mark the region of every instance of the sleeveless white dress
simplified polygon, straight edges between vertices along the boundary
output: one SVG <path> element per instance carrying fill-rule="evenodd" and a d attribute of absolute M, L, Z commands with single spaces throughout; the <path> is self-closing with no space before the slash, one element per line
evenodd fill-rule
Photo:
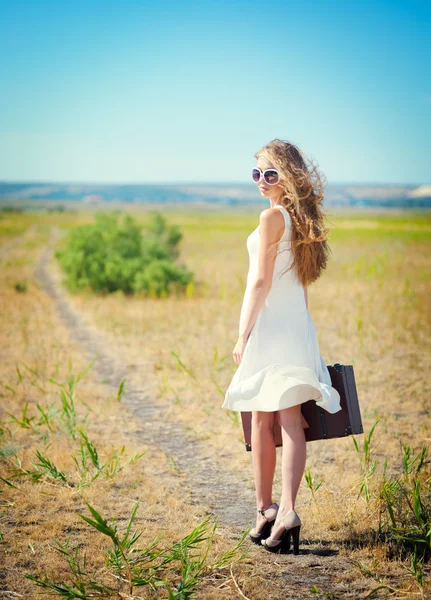
<path fill-rule="evenodd" d="M 276 411 L 313 400 L 321 407 L 331 414 L 341 410 L 339 393 L 332 385 L 329 371 L 321 356 L 316 331 L 311 316 L 306 307 L 303 287 L 296 275 L 296 267 L 280 276 L 283 271 L 293 263 L 293 254 L 290 247 L 292 222 L 289 213 L 282 205 L 274 205 L 282 211 L 285 221 L 285 231 L 278 244 L 273 276 L 272 286 L 260 311 L 247 341 L 242 359 L 225 393 L 225 398 L 221 407 L 234 411 L 246 412 L 255 410 L 269 412 Z M 240 325 L 244 316 L 250 289 L 257 271 L 260 233 L 259 226 L 247 237 L 247 248 L 249 256 L 249 268 L 246 287 L 240 315 Z M 309 426 L 303 417 L 304 428 Z"/>

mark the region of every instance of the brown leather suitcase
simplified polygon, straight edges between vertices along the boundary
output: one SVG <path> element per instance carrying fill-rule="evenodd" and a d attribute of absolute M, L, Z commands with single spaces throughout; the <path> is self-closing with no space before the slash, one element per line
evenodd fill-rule
<path fill-rule="evenodd" d="M 340 394 L 341 403 L 341 410 L 336 413 L 332 414 L 318 406 L 314 400 L 309 400 L 301 405 L 301 411 L 309 426 L 304 431 L 307 442 L 320 439 L 327 439 L 363 433 L 363 428 L 354 374 L 353 366 L 336 363 L 327 367 L 330 374 L 332 385 Z M 251 451 L 251 412 L 241 412 L 246 451 Z M 277 417 L 274 421 L 274 438 L 276 447 L 282 446 L 282 438 L 280 425 Z"/>

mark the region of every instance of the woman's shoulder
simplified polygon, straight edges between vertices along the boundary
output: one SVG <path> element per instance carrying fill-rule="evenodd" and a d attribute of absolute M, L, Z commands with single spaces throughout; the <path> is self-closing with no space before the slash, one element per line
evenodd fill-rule
<path fill-rule="evenodd" d="M 261 211 L 260 216 L 260 223 L 264 222 L 271 223 L 276 223 L 282 221 L 280 214 L 287 213 L 286 209 L 280 205 L 275 206 L 267 208 Z"/>

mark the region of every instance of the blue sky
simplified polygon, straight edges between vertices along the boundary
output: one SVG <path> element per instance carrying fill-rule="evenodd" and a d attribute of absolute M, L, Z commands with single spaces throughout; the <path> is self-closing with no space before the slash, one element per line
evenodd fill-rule
<path fill-rule="evenodd" d="M 264 143 L 276 137 L 293 141 L 318 162 L 329 182 L 394 183 L 431 183 L 431 6 L 428 2 L 299 0 L 267 3 L 251 1 L 176 2 L 87 0 L 29 1 L 0 1 L 0 176 L 1 180 L 84 182 L 248 182 L 255 162 L 253 155 Z"/>

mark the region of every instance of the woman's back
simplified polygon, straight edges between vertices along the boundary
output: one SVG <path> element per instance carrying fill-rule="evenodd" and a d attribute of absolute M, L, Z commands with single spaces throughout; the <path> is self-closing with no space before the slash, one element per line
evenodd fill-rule
<path fill-rule="evenodd" d="M 291 247 L 291 232 L 292 222 L 288 212 L 282 205 L 275 205 L 283 215 L 285 223 L 285 230 L 277 245 L 277 255 L 275 261 L 271 288 L 265 302 L 265 306 L 275 303 L 284 305 L 285 308 L 294 301 L 301 310 L 306 309 L 304 293 L 303 287 L 297 276 L 296 267 L 287 271 L 292 264 L 294 259 Z M 247 248 L 249 256 L 249 269 L 247 279 L 247 289 L 255 278 L 258 264 L 260 235 L 259 236 L 259 226 L 247 237 Z M 294 307 L 290 306 L 291 311 Z"/>
<path fill-rule="evenodd" d="M 240 411 L 257 410 L 275 411 L 314 398 L 319 405 L 331 412 L 336 412 L 340 407 L 340 398 L 338 392 L 332 387 L 328 370 L 321 357 L 314 324 L 307 309 L 303 287 L 298 278 L 295 267 L 285 272 L 292 263 L 294 258 L 290 247 L 292 222 L 288 212 L 282 205 L 276 205 L 285 218 L 285 230 L 278 244 L 273 274 L 272 285 L 249 335 L 242 360 L 226 393 L 225 401 L 222 407 Z M 240 314 L 240 329 L 242 329 L 251 290 L 256 278 L 259 256 L 260 233 L 259 226 L 247 237 L 247 247 L 249 255 L 249 268 L 246 288 Z"/>

